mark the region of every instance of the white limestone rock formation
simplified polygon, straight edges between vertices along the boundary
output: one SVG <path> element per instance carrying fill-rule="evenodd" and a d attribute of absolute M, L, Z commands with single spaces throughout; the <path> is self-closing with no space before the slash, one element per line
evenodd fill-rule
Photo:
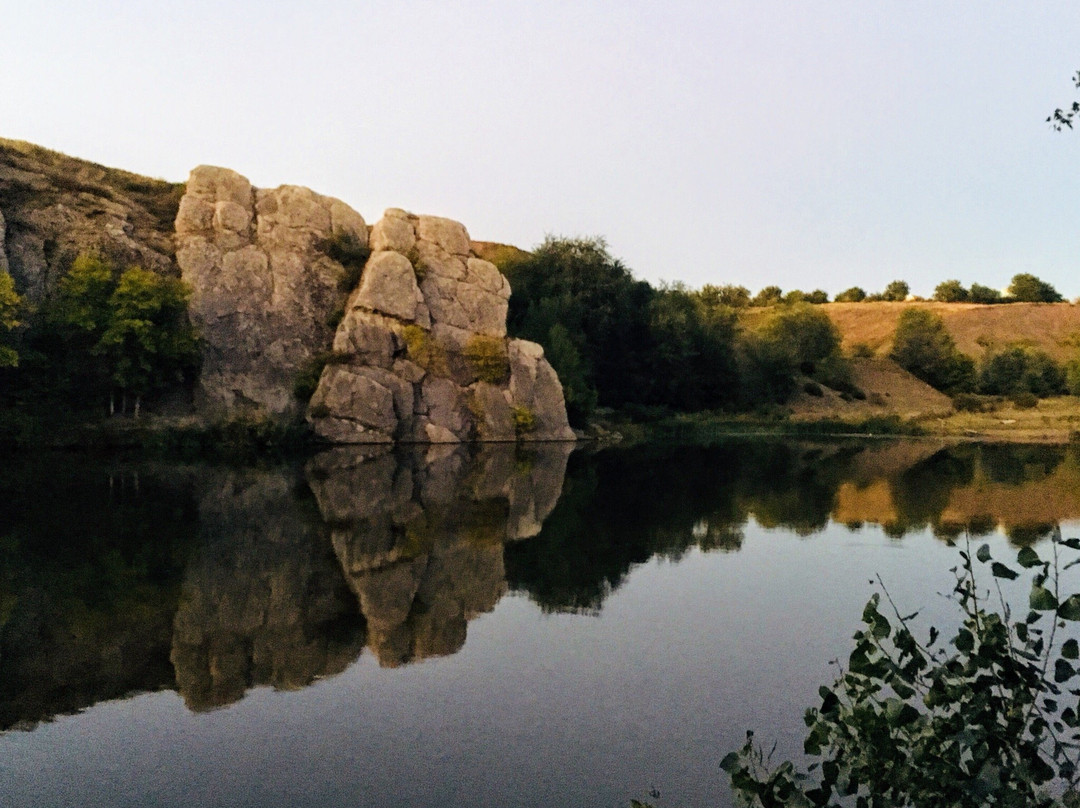
<path fill-rule="evenodd" d="M 189 312 L 204 341 L 204 358 L 200 381 L 200 408 L 206 411 L 249 406 L 275 414 L 290 414 L 300 408 L 292 392 L 299 372 L 329 344 L 333 328 L 327 322 L 344 297 L 342 286 L 348 270 L 328 254 L 329 245 L 343 242 L 355 249 L 366 250 L 368 234 L 364 219 L 345 204 L 302 187 L 284 186 L 270 190 L 255 189 L 243 176 L 224 168 L 201 166 L 192 171 L 176 219 L 177 260 L 184 280 L 194 288 Z"/>
<path fill-rule="evenodd" d="M 538 344 L 506 338 L 506 318 L 511 287 L 495 266 L 474 256 L 466 228 L 453 220 L 389 209 L 371 231 L 370 246 L 373 250 L 334 337 L 332 360 L 325 368 L 306 415 L 318 435 L 337 443 L 388 443 L 393 441 L 432 443 L 574 440 L 574 435 L 568 424 L 561 384 Z"/>

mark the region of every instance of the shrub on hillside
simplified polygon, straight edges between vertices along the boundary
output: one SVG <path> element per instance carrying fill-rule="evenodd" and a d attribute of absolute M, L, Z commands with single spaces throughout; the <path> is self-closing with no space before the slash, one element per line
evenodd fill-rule
<path fill-rule="evenodd" d="M 908 308 L 901 313 L 894 338 L 894 345 L 889 357 L 917 377 L 939 390 L 951 394 L 972 391 L 975 381 L 975 364 L 971 359 L 958 351 L 940 316 L 926 309 Z"/>
<path fill-rule="evenodd" d="M 984 358 L 980 370 L 978 382 L 979 391 L 985 394 L 1011 396 L 1026 392 L 1041 398 L 1066 393 L 1066 379 L 1064 369 L 1045 352 L 1018 345 L 1011 345 L 995 353 L 989 354 Z"/>

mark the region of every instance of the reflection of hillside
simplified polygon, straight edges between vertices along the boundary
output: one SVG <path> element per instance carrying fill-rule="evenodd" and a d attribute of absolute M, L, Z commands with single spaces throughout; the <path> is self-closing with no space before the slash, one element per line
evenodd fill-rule
<path fill-rule="evenodd" d="M 837 489 L 832 519 L 848 524 L 865 523 L 881 524 L 897 535 L 929 525 L 944 535 L 954 535 L 966 528 L 974 532 L 985 532 L 999 527 L 1018 540 L 1027 535 L 1042 535 L 1051 524 L 1080 518 L 1080 459 L 1075 449 L 1052 446 L 969 445 L 945 448 L 935 447 L 935 451 L 909 466 L 881 467 L 878 479 L 841 482 Z"/>
<path fill-rule="evenodd" d="M 488 446 L 472 457 L 465 448 L 444 448 L 400 454 L 342 447 L 315 457 L 308 466 L 309 482 L 331 531 L 333 547 L 367 624 L 369 645 L 383 666 L 395 666 L 417 659 L 454 653 L 464 644 L 467 620 L 492 609 L 506 589 L 503 561 L 503 543 L 535 535 L 561 493 L 568 449 L 563 443 L 537 446 L 524 457 L 512 446 Z"/>

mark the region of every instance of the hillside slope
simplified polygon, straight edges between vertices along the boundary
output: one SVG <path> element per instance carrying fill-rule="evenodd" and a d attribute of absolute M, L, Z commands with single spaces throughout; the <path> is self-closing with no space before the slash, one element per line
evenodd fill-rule
<path fill-rule="evenodd" d="M 179 275 L 174 256 L 173 227 L 184 185 L 151 178 L 77 159 L 26 142 L 0 139 L 0 269 L 9 269 L 20 292 L 36 303 L 45 297 L 79 251 L 95 250 L 111 258 L 118 265 L 137 264 L 164 274 Z"/>
<path fill-rule="evenodd" d="M 845 353 L 858 343 L 867 344 L 879 356 L 887 355 L 892 346 L 892 340 L 900 314 L 907 307 L 925 308 L 940 315 L 960 351 L 976 359 L 981 358 L 987 346 L 1000 347 L 1012 342 L 1018 342 L 1044 350 L 1057 361 L 1073 358 L 1080 347 L 1080 306 L 1067 303 L 1050 304 L 1020 303 L 993 305 L 927 302 L 828 303 L 822 307 L 841 331 Z"/>

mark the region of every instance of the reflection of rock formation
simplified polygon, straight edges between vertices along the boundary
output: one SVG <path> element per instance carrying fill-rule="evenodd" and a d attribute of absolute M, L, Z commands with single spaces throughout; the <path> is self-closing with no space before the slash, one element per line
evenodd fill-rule
<path fill-rule="evenodd" d="M 339 572 L 322 523 L 309 501 L 297 501 L 298 479 L 287 473 L 248 470 L 207 474 L 200 506 L 200 533 L 203 548 L 187 569 L 175 621 L 172 654 L 178 689 L 191 709 L 208 709 L 238 700 L 249 686 L 266 684 L 285 689 L 305 686 L 319 676 L 341 672 L 363 648 L 363 624 Z"/>
<path fill-rule="evenodd" d="M 402 454 L 356 449 L 337 449 L 318 456 L 308 465 L 308 477 L 323 515 L 331 527 L 333 546 L 366 620 L 370 646 L 383 666 L 393 666 L 417 659 L 455 653 L 465 642 L 467 620 L 492 609 L 506 589 L 503 561 L 503 543 L 535 535 L 560 496 L 569 446 L 548 444 L 523 455 L 508 446 L 489 446 L 471 457 L 465 448 L 448 448 Z"/>

